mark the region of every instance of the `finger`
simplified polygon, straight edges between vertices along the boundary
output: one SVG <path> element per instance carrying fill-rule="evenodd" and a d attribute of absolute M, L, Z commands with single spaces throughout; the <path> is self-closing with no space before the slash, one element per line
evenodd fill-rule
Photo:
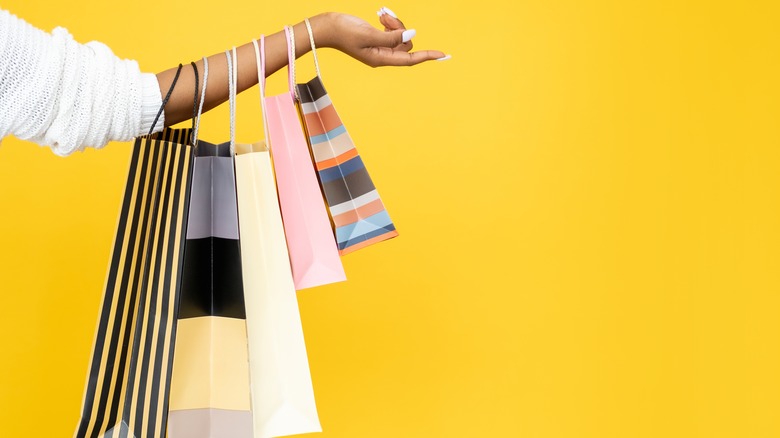
<path fill-rule="evenodd" d="M 363 41 L 365 47 L 399 48 L 408 51 L 412 48 L 411 40 L 416 34 L 416 30 L 412 29 L 401 29 L 384 32 L 372 27 L 367 29 L 365 37 Z"/>
<path fill-rule="evenodd" d="M 403 51 L 386 48 L 375 47 L 371 49 L 372 66 L 411 66 L 419 64 L 423 62 L 435 60 L 442 58 L 446 56 L 443 52 L 434 50 L 426 50 L 409 53 Z"/>
<path fill-rule="evenodd" d="M 379 16 L 380 22 L 385 28 L 385 30 L 389 31 L 401 29 L 405 29 L 405 25 L 401 20 L 397 18 L 393 12 L 386 8 L 382 8 L 379 12 L 380 14 Z"/>
<path fill-rule="evenodd" d="M 389 32 L 397 30 L 406 30 L 406 27 L 393 11 L 386 7 L 382 7 L 378 12 L 380 18 L 380 22 L 384 27 L 385 32 Z M 411 51 L 414 45 L 409 41 L 393 47 L 401 49 L 407 52 Z"/>

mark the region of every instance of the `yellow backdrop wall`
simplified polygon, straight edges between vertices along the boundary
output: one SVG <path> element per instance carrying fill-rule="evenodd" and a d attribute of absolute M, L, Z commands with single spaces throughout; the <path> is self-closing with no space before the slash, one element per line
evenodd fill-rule
<path fill-rule="evenodd" d="M 349 282 L 301 292 L 299 298 L 324 438 L 377 437 L 780 437 L 780 175 L 780 32 L 778 2 L 542 0 L 437 3 L 401 0 L 387 5 L 418 31 L 415 45 L 453 53 L 453 60 L 409 69 L 369 69 L 334 51 L 321 51 L 324 79 L 402 236 L 344 258 Z M 0 437 L 69 437 L 78 418 L 88 359 L 130 152 L 126 143 L 61 159 L 45 148 L 8 138 L 0 148 Z M 325 9 L 349 12 L 374 21 L 377 5 L 355 0 L 325 2 L 103 1 L 41 2 L 6 0 L 2 6 L 45 30 L 64 25 L 80 41 L 101 40 L 122 57 L 138 59 L 143 70 L 155 72 L 229 48 Z M 256 88 L 239 97 L 238 141 L 255 141 L 261 132 Z M 227 140 L 227 110 L 222 107 L 204 117 L 202 139 Z M 281 91 L 285 81 L 278 75 L 270 81 L 270 92 Z M 301 76 L 312 73 L 308 56 L 300 63 Z"/>

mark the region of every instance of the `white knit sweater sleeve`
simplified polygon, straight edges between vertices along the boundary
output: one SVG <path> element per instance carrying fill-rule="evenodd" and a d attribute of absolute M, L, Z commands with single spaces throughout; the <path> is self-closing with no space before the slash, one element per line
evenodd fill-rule
<path fill-rule="evenodd" d="M 0 139 L 10 135 L 50 147 L 55 154 L 64 156 L 88 147 L 101 148 L 110 141 L 127 141 L 136 136 L 147 134 L 161 105 L 161 97 L 156 74 L 141 73 L 136 61 L 118 59 L 106 45 L 95 41 L 84 44 L 77 43 L 65 28 L 58 27 L 50 34 L 33 26 L 5 10 L 0 9 Z M 158 132 L 164 125 L 163 114 L 153 130 Z"/>

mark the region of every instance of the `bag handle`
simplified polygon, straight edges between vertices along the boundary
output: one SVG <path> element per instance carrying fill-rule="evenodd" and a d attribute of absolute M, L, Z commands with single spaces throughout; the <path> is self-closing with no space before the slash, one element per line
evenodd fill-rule
<path fill-rule="evenodd" d="M 260 90 L 260 102 L 262 113 L 264 136 L 266 147 L 270 149 L 270 143 L 268 142 L 266 114 L 265 95 L 265 87 L 266 83 L 265 72 L 266 68 L 265 49 L 265 35 L 260 35 L 260 46 L 259 48 L 256 40 L 252 41 L 254 47 L 256 58 L 258 77 L 258 82 Z"/>
<path fill-rule="evenodd" d="M 196 122 L 198 101 L 199 76 L 198 69 L 195 62 L 190 62 L 193 68 L 195 83 L 194 91 L 193 110 L 192 122 L 191 127 L 191 131 L 191 136 L 194 131 L 195 126 Z"/>
<path fill-rule="evenodd" d="M 317 56 L 315 44 L 313 35 L 313 31 L 308 17 L 304 21 L 306 26 L 309 38 L 311 49 L 312 54 L 314 59 L 315 68 L 317 76 L 321 78 L 321 74 Z"/>
<path fill-rule="evenodd" d="M 157 123 L 164 110 L 164 108 L 168 101 L 172 93 L 180 75 L 182 68 L 182 64 L 179 64 L 176 73 L 169 89 L 153 122 L 147 135 L 151 135 L 152 134 Z"/>
<path fill-rule="evenodd" d="M 233 53 L 232 57 L 229 50 L 225 52 L 227 59 L 228 66 L 229 98 L 230 124 L 230 142 L 229 147 L 231 156 L 235 154 L 235 120 L 236 98 L 237 61 L 236 49 L 233 47 Z"/>
<path fill-rule="evenodd" d="M 266 83 L 265 70 L 266 59 L 265 54 L 265 36 L 261 35 L 259 39 L 260 43 L 258 47 L 257 39 L 252 41 L 254 48 L 256 57 L 258 80 L 259 90 L 260 88 L 261 105 L 265 105 L 262 100 L 265 96 L 265 87 Z"/>
<path fill-rule="evenodd" d="M 201 96 L 197 110 L 196 116 L 194 119 L 193 137 L 194 139 L 194 147 L 197 148 L 198 144 L 198 135 L 200 118 L 202 113 L 203 106 L 205 99 L 207 85 L 208 75 L 208 59 L 205 57 L 203 57 L 204 72 L 202 92 L 201 91 Z M 198 85 L 197 80 L 197 69 L 193 62 L 193 67 L 195 68 L 196 76 L 196 94 Z M 197 103 L 197 96 L 196 101 Z"/>
<path fill-rule="evenodd" d="M 297 91 L 295 85 L 295 39 L 294 32 L 292 27 L 287 24 L 284 28 L 287 41 L 288 55 L 288 78 L 289 82 L 288 87 L 289 92 L 292 93 L 294 98 L 298 97 L 297 96 Z"/>

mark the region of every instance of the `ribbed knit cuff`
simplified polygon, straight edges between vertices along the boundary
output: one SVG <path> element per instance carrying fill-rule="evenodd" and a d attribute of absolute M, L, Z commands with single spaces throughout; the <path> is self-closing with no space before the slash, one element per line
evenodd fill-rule
<path fill-rule="evenodd" d="M 141 90 L 142 94 L 141 111 L 141 135 L 147 135 L 162 104 L 162 97 L 159 87 L 159 83 L 155 74 L 149 73 L 141 73 Z M 153 131 L 154 133 L 162 130 L 164 126 L 164 111 L 160 117 Z"/>

